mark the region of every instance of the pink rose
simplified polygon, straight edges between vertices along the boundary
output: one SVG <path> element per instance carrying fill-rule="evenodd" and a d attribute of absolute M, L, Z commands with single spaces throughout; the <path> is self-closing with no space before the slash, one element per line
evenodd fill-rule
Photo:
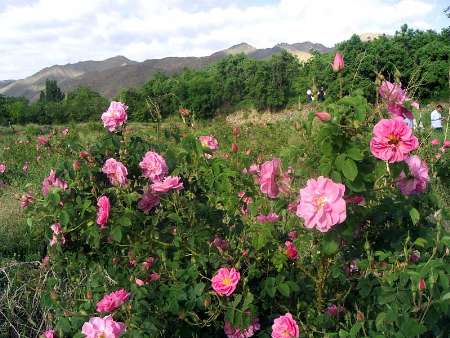
<path fill-rule="evenodd" d="M 156 281 L 160 279 L 160 275 L 158 273 L 154 272 L 153 271 L 150 275 L 150 281 Z"/>
<path fill-rule="evenodd" d="M 278 221 L 280 217 L 276 214 L 274 213 L 270 213 L 267 215 L 263 215 L 261 214 L 256 217 L 257 221 L 261 223 L 274 222 Z"/>
<path fill-rule="evenodd" d="M 446 148 L 450 148 L 450 140 L 446 140 L 443 142 L 443 146 Z"/>
<path fill-rule="evenodd" d="M 336 52 L 334 60 L 332 64 L 332 68 L 334 72 L 337 72 L 343 69 L 344 69 L 345 64 L 344 61 L 342 54 L 338 52 Z"/>
<path fill-rule="evenodd" d="M 242 329 L 233 327 L 231 325 L 228 321 L 225 321 L 224 326 L 224 331 L 227 337 L 230 338 L 248 338 L 253 336 L 260 328 L 259 319 L 255 318 L 246 329 Z"/>
<path fill-rule="evenodd" d="M 106 228 L 106 224 L 108 221 L 110 210 L 110 202 L 108 197 L 106 196 L 102 196 L 98 199 L 97 206 L 98 206 L 97 217 L 96 223 L 100 226 L 100 229 L 104 229 Z"/>
<path fill-rule="evenodd" d="M 432 145 L 439 145 L 440 144 L 439 140 L 435 138 L 435 140 L 434 138 L 431 142 Z"/>
<path fill-rule="evenodd" d="M 208 135 L 210 136 L 201 136 L 198 138 L 200 142 L 204 148 L 207 148 L 213 151 L 217 150 L 219 146 L 218 143 L 217 139 L 215 137 Z"/>
<path fill-rule="evenodd" d="M 405 103 L 410 102 L 412 107 L 416 107 L 418 109 L 419 104 L 417 102 L 413 101 L 407 96 L 406 92 L 402 89 L 400 84 L 392 83 L 388 81 L 383 81 L 379 89 L 380 96 L 386 100 L 388 110 L 392 115 L 394 117 L 398 116 L 403 118 L 406 117 L 412 120 L 414 117 L 411 111 L 405 107 Z"/>
<path fill-rule="evenodd" d="M 49 192 L 50 188 L 59 188 L 65 191 L 68 187 L 67 183 L 63 180 L 59 179 L 56 175 L 56 171 L 52 169 L 51 170 L 49 176 L 45 178 L 44 179 L 42 183 L 42 192 L 44 196 L 47 196 Z"/>
<path fill-rule="evenodd" d="M 114 321 L 111 315 L 102 318 L 100 317 L 96 317 L 90 318 L 89 322 L 85 322 L 82 327 L 82 332 L 85 336 L 85 338 L 97 338 L 101 337 L 106 338 L 118 338 L 125 330 L 125 326 L 123 323 Z"/>
<path fill-rule="evenodd" d="M 69 128 L 64 128 L 62 131 L 62 135 L 65 136 L 67 136 L 69 133 Z"/>
<path fill-rule="evenodd" d="M 53 329 L 49 329 L 45 331 L 41 334 L 41 336 L 39 337 L 46 338 L 56 338 L 56 334 L 54 330 Z"/>
<path fill-rule="evenodd" d="M 143 197 L 139 200 L 137 205 L 140 210 L 147 214 L 155 207 L 160 203 L 160 198 L 149 189 L 147 189 L 142 196 Z"/>
<path fill-rule="evenodd" d="M 271 338 L 299 338 L 299 328 L 296 322 L 290 313 L 286 313 L 285 315 L 279 317 L 274 320 L 274 324 L 272 326 L 272 333 Z"/>
<path fill-rule="evenodd" d="M 277 158 L 265 162 L 261 165 L 259 178 L 260 190 L 270 198 L 276 198 L 280 192 L 285 193 L 289 192 L 290 182 L 290 177 L 291 169 L 283 173 L 281 170 L 281 160 Z"/>
<path fill-rule="evenodd" d="M 331 115 L 327 112 L 316 112 L 315 115 L 318 118 L 323 122 L 326 122 L 331 120 Z"/>
<path fill-rule="evenodd" d="M 213 277 L 211 281 L 212 281 L 212 287 L 217 294 L 221 295 L 230 296 L 235 290 L 240 279 L 240 273 L 236 269 L 232 268 L 231 269 L 225 268 L 220 268 L 217 272 Z"/>
<path fill-rule="evenodd" d="M 287 257 L 292 260 L 296 260 L 298 258 L 298 254 L 297 249 L 294 244 L 290 241 L 286 241 L 285 244 L 286 249 L 285 252 Z"/>
<path fill-rule="evenodd" d="M 6 165 L 4 163 L 0 163 L 0 174 L 3 174 L 6 170 Z"/>
<path fill-rule="evenodd" d="M 126 184 L 127 182 L 127 178 L 128 172 L 126 167 L 120 162 L 112 158 L 109 158 L 105 163 L 102 168 L 102 172 L 106 174 L 111 183 L 112 184 L 118 186 L 122 186 Z"/>
<path fill-rule="evenodd" d="M 413 134 L 411 129 L 400 119 L 381 119 L 375 126 L 373 130 L 373 136 L 370 142 L 370 148 L 373 155 L 381 160 L 388 161 L 391 163 L 402 161 L 407 157 L 409 153 L 418 148 L 419 144 L 418 139 Z"/>
<path fill-rule="evenodd" d="M 126 110 L 129 108 L 126 105 L 120 102 L 112 101 L 107 111 L 102 114 L 101 118 L 103 122 L 104 127 L 108 129 L 111 132 L 115 131 L 127 121 L 127 114 Z"/>
<path fill-rule="evenodd" d="M 139 165 L 142 171 L 144 176 L 152 180 L 153 182 L 162 180 L 168 173 L 168 168 L 164 159 L 164 158 L 155 152 L 151 151 L 148 151 Z"/>
<path fill-rule="evenodd" d="M 258 174 L 260 173 L 260 169 L 259 165 L 255 164 L 252 164 L 248 169 L 248 173 L 253 174 Z"/>
<path fill-rule="evenodd" d="M 296 214 L 304 219 L 306 228 L 315 228 L 322 232 L 326 232 L 330 230 L 333 225 L 344 222 L 346 218 L 346 203 L 343 198 L 345 190 L 345 186 L 339 183 L 334 182 L 328 178 L 321 176 L 317 179 L 309 179 L 305 188 L 300 190 L 300 202 L 297 208 Z"/>
<path fill-rule="evenodd" d="M 116 291 L 106 295 L 96 304 L 96 311 L 99 312 L 111 312 L 117 309 L 118 308 L 129 299 L 130 294 L 125 291 L 127 290 L 123 289 L 120 289 Z"/>
<path fill-rule="evenodd" d="M 402 171 L 397 179 L 397 186 L 404 195 L 409 195 L 421 193 L 425 191 L 429 180 L 428 168 L 425 162 L 421 160 L 418 156 L 411 156 L 405 160 L 408 166 L 410 174 L 408 176 Z"/>
<path fill-rule="evenodd" d="M 174 176 L 166 176 L 162 181 L 153 183 L 150 187 L 152 192 L 155 193 L 166 193 L 170 191 L 171 190 L 179 190 L 183 189 L 183 182 L 182 182 L 180 177 Z"/>

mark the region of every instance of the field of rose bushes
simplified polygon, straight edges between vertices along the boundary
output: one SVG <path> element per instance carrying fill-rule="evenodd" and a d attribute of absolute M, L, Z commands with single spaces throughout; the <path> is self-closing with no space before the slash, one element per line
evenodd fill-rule
<path fill-rule="evenodd" d="M 382 82 L 378 91 L 383 102 L 374 107 L 357 93 L 312 108 L 308 113 L 264 126 L 228 126 L 222 119 L 190 125 L 188 110 L 182 109 L 181 118 L 147 125 L 127 124 L 127 105 L 113 101 L 106 113 L 99 112 L 99 123 L 49 128 L 34 126 L 2 131 L 0 154 L 0 336 L 9 337 L 223 337 L 448 337 L 450 330 L 450 297 L 449 174 L 450 144 L 444 133 L 436 134 L 425 128 L 413 131 L 402 120 L 417 111 L 418 105 L 398 83 Z"/>

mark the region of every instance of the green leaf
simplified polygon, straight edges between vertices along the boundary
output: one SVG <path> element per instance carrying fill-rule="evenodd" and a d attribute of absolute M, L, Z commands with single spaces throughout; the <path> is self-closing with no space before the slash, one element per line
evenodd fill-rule
<path fill-rule="evenodd" d="M 417 246 L 419 246 L 423 248 L 427 244 L 427 240 L 423 238 L 420 237 L 418 238 L 414 241 L 414 245 Z"/>
<path fill-rule="evenodd" d="M 343 172 L 345 164 L 346 155 L 344 154 L 339 154 L 336 158 L 334 163 L 337 169 L 338 169 L 342 172 Z"/>
<path fill-rule="evenodd" d="M 111 231 L 111 233 L 110 233 L 114 241 L 119 242 L 120 242 L 122 238 L 122 234 L 121 227 L 119 226 L 115 226 Z"/>
<path fill-rule="evenodd" d="M 233 303 L 233 307 L 236 308 L 238 306 L 242 299 L 242 295 L 240 294 L 236 294 L 238 295 L 235 295 Z"/>
<path fill-rule="evenodd" d="M 127 226 L 131 226 L 132 222 L 131 222 L 130 218 L 129 218 L 126 216 L 121 216 L 118 220 L 117 218 L 117 223 L 121 225 L 126 227 Z"/>
<path fill-rule="evenodd" d="M 33 222 L 32 223 L 32 219 L 31 218 L 27 218 L 26 223 L 27 221 L 27 225 L 31 227 Z"/>
<path fill-rule="evenodd" d="M 245 310 L 250 306 L 254 299 L 254 297 L 252 293 L 250 292 L 248 292 L 244 300 L 243 306 L 242 309 Z"/>
<path fill-rule="evenodd" d="M 412 208 L 409 212 L 409 214 L 414 225 L 416 225 L 420 219 L 420 214 L 418 210 L 414 208 Z"/>
<path fill-rule="evenodd" d="M 448 292 L 442 296 L 441 299 L 443 301 L 450 300 L 450 292 Z"/>
<path fill-rule="evenodd" d="M 361 161 L 364 157 L 362 151 L 358 148 L 354 146 L 352 147 L 346 151 L 347 156 L 356 161 Z"/>
<path fill-rule="evenodd" d="M 289 297 L 290 293 L 289 285 L 286 283 L 280 283 L 277 287 L 278 291 L 284 296 L 287 297 Z"/>
<path fill-rule="evenodd" d="M 352 159 L 348 158 L 344 161 L 344 165 L 342 168 L 342 172 L 346 178 L 350 180 L 350 181 L 354 181 L 356 177 L 358 174 L 358 170 L 356 164 Z"/>
<path fill-rule="evenodd" d="M 333 240 L 327 240 L 322 243 L 322 250 L 325 255 L 331 255 L 335 254 L 338 250 L 339 247 L 337 242 Z"/>

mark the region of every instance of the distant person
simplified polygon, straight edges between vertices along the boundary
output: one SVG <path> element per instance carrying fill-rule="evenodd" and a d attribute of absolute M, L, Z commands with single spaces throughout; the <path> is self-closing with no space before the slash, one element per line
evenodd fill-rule
<path fill-rule="evenodd" d="M 415 119 L 411 119 L 407 117 L 404 117 L 404 123 L 409 127 L 412 129 L 415 129 L 416 125 L 416 121 Z"/>
<path fill-rule="evenodd" d="M 311 89 L 308 89 L 306 93 L 307 95 L 307 102 L 310 103 L 313 101 L 313 98 Z"/>
<path fill-rule="evenodd" d="M 442 105 L 438 104 L 436 107 L 436 109 L 432 111 L 430 115 L 431 121 L 431 126 L 434 130 L 438 131 L 442 131 L 442 115 L 443 109 Z"/>
<path fill-rule="evenodd" d="M 321 86 L 318 92 L 317 97 L 319 102 L 323 102 L 325 99 L 325 94 L 323 86 Z"/>

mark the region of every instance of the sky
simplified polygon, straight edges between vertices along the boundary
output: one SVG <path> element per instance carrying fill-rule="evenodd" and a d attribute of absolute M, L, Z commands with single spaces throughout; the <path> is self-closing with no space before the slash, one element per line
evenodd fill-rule
<path fill-rule="evenodd" d="M 281 42 L 293 43 L 307 41 L 318 42 L 330 47 L 336 43 L 349 38 L 354 33 L 372 32 L 392 34 L 404 23 L 413 28 L 439 30 L 450 25 L 450 20 L 442 12 L 449 4 L 448 0 L 252 0 L 203 0 L 197 1 L 165 0 L 0 0 L 0 80 L 24 78 L 46 67 L 56 64 L 74 63 L 85 60 L 100 60 L 119 55 L 138 61 L 169 56 L 203 56 L 245 41 L 258 48 L 267 48 Z"/>

